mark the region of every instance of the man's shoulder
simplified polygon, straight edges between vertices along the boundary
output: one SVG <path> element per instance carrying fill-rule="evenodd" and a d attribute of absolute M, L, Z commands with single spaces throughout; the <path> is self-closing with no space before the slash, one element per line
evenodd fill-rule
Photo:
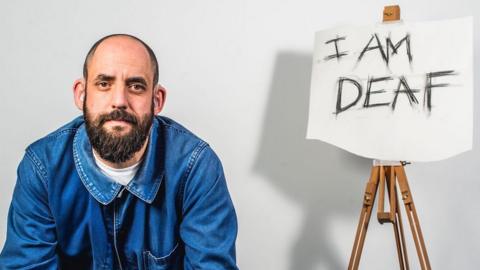
<path fill-rule="evenodd" d="M 170 118 L 165 116 L 161 116 L 157 115 L 156 118 L 158 122 L 161 129 L 165 131 L 165 135 L 173 137 L 176 139 L 185 140 L 195 143 L 208 144 L 191 131 L 179 123 L 174 120 Z"/>
<path fill-rule="evenodd" d="M 220 166 L 220 161 L 217 156 L 208 143 L 186 128 L 177 122 L 165 116 L 155 116 L 159 124 L 159 130 L 162 134 L 158 137 L 165 153 L 165 161 L 170 162 L 178 169 L 177 165 L 181 163 L 185 165 L 190 169 L 196 163 L 200 160 L 208 162 L 216 162 Z M 180 161 L 188 161 L 185 163 Z"/>
<path fill-rule="evenodd" d="M 28 146 L 26 150 L 27 152 L 31 151 L 40 154 L 46 151 L 55 151 L 60 152 L 59 150 L 63 149 L 68 146 L 72 147 L 70 142 L 71 142 L 77 130 L 84 122 L 83 117 L 79 116 L 74 119 L 56 130 L 37 140 Z"/>

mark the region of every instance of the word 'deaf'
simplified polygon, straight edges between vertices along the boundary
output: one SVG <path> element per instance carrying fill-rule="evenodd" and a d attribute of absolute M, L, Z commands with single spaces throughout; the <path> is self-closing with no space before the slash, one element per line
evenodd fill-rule
<path fill-rule="evenodd" d="M 388 92 L 384 89 L 374 90 L 374 84 L 380 82 L 386 82 L 394 80 L 396 79 L 391 76 L 387 76 L 383 77 L 368 77 L 366 91 L 360 82 L 352 78 L 344 77 L 339 77 L 337 84 L 337 97 L 335 114 L 338 114 L 356 106 L 364 95 L 362 108 L 366 108 L 384 106 L 390 106 L 393 112 L 396 108 L 397 102 L 401 95 L 407 99 L 411 107 L 416 107 L 419 103 L 419 98 L 417 97 L 420 90 L 412 88 L 409 84 L 405 76 L 398 76 L 398 82 L 393 90 L 393 98 L 388 102 L 372 103 L 370 99 L 372 95 L 377 95 Z M 423 88 L 423 93 L 421 93 L 423 106 L 424 110 L 430 112 L 432 108 L 432 89 L 436 88 L 449 86 L 449 83 L 435 83 L 431 80 L 435 78 L 457 74 L 452 70 L 446 70 L 444 71 L 431 72 L 425 74 L 425 84 Z M 354 92 L 355 99 L 351 100 L 346 103 L 342 99 L 347 89 Z M 351 87 L 346 88 L 347 84 Z"/>

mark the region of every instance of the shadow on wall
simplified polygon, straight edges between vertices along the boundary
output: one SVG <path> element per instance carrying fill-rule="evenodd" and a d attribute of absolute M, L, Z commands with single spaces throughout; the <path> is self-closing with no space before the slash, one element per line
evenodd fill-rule
<path fill-rule="evenodd" d="M 335 244 L 332 240 L 330 224 L 333 217 L 344 216 L 356 221 L 359 215 L 364 187 L 369 175 L 371 161 L 354 155 L 321 141 L 305 139 L 308 117 L 310 78 L 312 61 L 310 55 L 305 53 L 281 52 L 277 55 L 263 127 L 263 132 L 254 171 L 260 174 L 301 206 L 305 216 L 303 224 L 297 240 L 291 248 L 291 270 L 302 270 L 313 269 L 320 265 L 330 269 L 345 269 L 349 259 L 335 251 Z M 355 231 L 347 232 L 352 236 L 352 245 Z"/>

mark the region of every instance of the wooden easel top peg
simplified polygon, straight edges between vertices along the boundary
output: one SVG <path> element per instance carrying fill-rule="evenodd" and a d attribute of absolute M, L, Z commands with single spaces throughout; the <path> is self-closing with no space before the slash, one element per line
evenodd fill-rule
<path fill-rule="evenodd" d="M 400 7 L 397 5 L 393 5 L 391 6 L 385 6 L 383 12 L 383 22 L 393 21 L 397 21 L 400 20 Z"/>

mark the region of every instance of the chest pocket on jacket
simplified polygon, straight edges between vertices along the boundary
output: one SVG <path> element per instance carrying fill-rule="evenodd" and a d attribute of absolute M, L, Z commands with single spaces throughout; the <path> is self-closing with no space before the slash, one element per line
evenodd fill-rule
<path fill-rule="evenodd" d="M 177 257 L 179 253 L 178 248 L 179 250 L 179 245 L 177 244 L 170 253 L 162 257 L 157 257 L 149 251 L 144 251 L 143 254 L 144 265 L 146 270 L 162 270 L 179 269 L 178 261 L 179 261 Z"/>

